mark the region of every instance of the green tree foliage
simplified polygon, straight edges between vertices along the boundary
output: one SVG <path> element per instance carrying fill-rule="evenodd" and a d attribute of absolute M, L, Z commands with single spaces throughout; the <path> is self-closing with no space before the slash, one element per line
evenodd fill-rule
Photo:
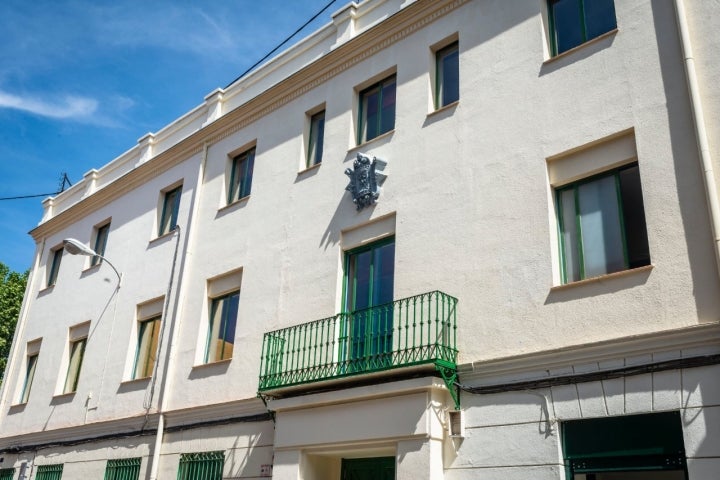
<path fill-rule="evenodd" d="M 1 384 L 10 350 L 16 325 L 19 315 L 28 275 L 28 272 L 20 273 L 12 271 L 4 263 L 0 262 L 0 384 Z"/>

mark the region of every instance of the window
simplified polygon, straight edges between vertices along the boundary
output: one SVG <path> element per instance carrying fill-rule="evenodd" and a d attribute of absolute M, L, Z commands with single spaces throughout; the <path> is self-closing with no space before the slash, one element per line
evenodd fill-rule
<path fill-rule="evenodd" d="M 396 83 L 396 78 L 394 75 L 361 91 L 359 95 L 359 121 L 358 144 L 366 142 L 382 134 L 394 129 L 395 123 Z"/>
<path fill-rule="evenodd" d="M 233 352 L 240 291 L 236 291 L 213 299 L 211 303 L 210 318 L 205 363 L 214 362 L 232 358 Z"/>
<path fill-rule="evenodd" d="M 311 116 L 310 123 L 310 128 L 306 167 L 309 168 L 322 162 L 324 133 L 325 111 L 324 110 Z"/>
<path fill-rule="evenodd" d="M 181 185 L 164 193 L 162 208 L 159 225 L 158 236 L 164 235 L 174 230 L 177 225 L 177 219 L 182 189 Z"/>
<path fill-rule="evenodd" d="M 394 291 L 394 260 L 395 246 L 393 237 L 346 253 L 345 311 L 350 314 L 349 358 L 353 360 L 388 352 L 392 349 L 393 320 L 392 315 L 392 304 Z"/>
<path fill-rule="evenodd" d="M 181 454 L 179 465 L 177 480 L 221 480 L 224 461 L 224 451 L 213 451 L 211 452 L 205 452 L 185 454 Z"/>
<path fill-rule="evenodd" d="M 228 204 L 232 203 L 250 195 L 251 191 L 255 152 L 255 147 L 233 158 L 228 193 Z"/>
<path fill-rule="evenodd" d="M 64 250 L 62 247 L 52 250 L 51 251 L 51 259 L 50 268 L 48 272 L 47 287 L 50 287 L 56 284 L 57 279 Z"/>
<path fill-rule="evenodd" d="M 80 374 L 86 343 L 86 338 L 81 338 L 70 342 L 70 355 L 67 373 L 65 383 L 63 389 L 63 393 L 72 393 L 76 391 Z"/>
<path fill-rule="evenodd" d="M 15 471 L 14 468 L 4 468 L 0 469 L 0 480 L 13 480 Z"/>
<path fill-rule="evenodd" d="M 61 480 L 62 476 L 63 468 L 63 464 L 57 464 L 53 465 L 41 465 L 37 467 L 37 472 L 35 476 L 35 480 Z"/>
<path fill-rule="evenodd" d="M 98 265 L 102 260 L 100 256 L 104 256 L 110 227 L 110 222 L 96 228 L 95 237 L 95 243 L 93 249 L 98 255 L 92 257 L 91 262 L 91 266 Z"/>
<path fill-rule="evenodd" d="M 552 54 L 557 55 L 616 28 L 616 22 L 614 0 L 549 0 L 548 5 Z"/>
<path fill-rule="evenodd" d="M 27 356 L 25 377 L 21 394 L 20 399 L 20 403 L 26 403 L 29 399 L 30 392 L 36 369 L 37 363 L 39 356 L 38 352 Z"/>
<path fill-rule="evenodd" d="M 158 315 L 154 317 L 140 321 L 138 327 L 138 340 L 133 379 L 137 379 L 149 377 L 152 375 L 157 358 L 156 357 L 161 320 L 161 316 Z"/>
<path fill-rule="evenodd" d="M 565 461 L 566 480 L 642 480 L 650 478 L 656 480 L 686 480 L 686 461 L 680 412 L 669 412 L 567 421 L 561 424 L 562 449 Z"/>
<path fill-rule="evenodd" d="M 435 102 L 436 110 L 459 100 L 459 46 L 458 41 L 437 51 L 435 55 L 436 61 L 436 89 Z"/>
<path fill-rule="evenodd" d="M 606 173 L 557 189 L 557 203 L 562 262 L 561 266 L 563 283 L 574 281 L 651 264 L 650 259 L 638 164 L 633 164 L 610 172 Z"/>
<path fill-rule="evenodd" d="M 104 480 L 137 480 L 139 476 L 141 464 L 141 460 L 140 456 L 135 458 L 121 459 L 108 460 L 107 463 Z"/>

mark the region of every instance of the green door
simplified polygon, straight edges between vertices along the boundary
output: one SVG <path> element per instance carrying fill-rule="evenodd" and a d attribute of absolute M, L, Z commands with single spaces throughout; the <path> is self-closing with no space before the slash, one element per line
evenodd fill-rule
<path fill-rule="evenodd" d="M 349 313 L 348 357 L 351 361 L 351 367 L 358 369 L 377 367 L 378 365 L 361 365 L 392 350 L 393 316 L 394 257 L 394 239 L 391 238 L 347 253 L 346 261 L 345 311 Z"/>
<path fill-rule="evenodd" d="M 342 469 L 341 480 L 395 480 L 395 457 L 378 457 L 376 458 L 342 459 Z"/>

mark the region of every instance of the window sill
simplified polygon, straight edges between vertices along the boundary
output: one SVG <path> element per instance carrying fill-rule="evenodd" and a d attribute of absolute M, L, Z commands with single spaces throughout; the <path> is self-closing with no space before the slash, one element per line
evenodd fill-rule
<path fill-rule="evenodd" d="M 314 170 L 318 169 L 322 164 L 322 162 L 319 162 L 317 163 L 300 171 L 296 174 L 299 176 Z"/>
<path fill-rule="evenodd" d="M 589 284 L 600 283 L 604 281 L 627 276 L 631 276 L 637 274 L 651 271 L 655 266 L 651 264 L 644 266 L 635 268 L 612 273 L 589 278 L 568 283 L 551 287 L 550 292 L 560 291 L 575 287 Z"/>
<path fill-rule="evenodd" d="M 395 128 L 389 131 L 377 136 L 358 145 L 349 149 L 348 148 L 348 153 L 352 153 L 358 150 L 362 149 L 371 144 L 380 140 L 390 137 L 395 133 Z"/>
<path fill-rule="evenodd" d="M 431 118 L 437 115 L 447 111 L 456 109 L 459 104 L 459 100 L 456 101 L 451 103 L 450 103 L 428 113 L 426 117 Z"/>
<path fill-rule="evenodd" d="M 38 295 L 42 295 L 43 294 L 48 293 L 53 290 L 56 284 L 52 284 L 45 287 L 38 291 Z"/>
<path fill-rule="evenodd" d="M 210 368 L 222 365 L 226 365 L 230 363 L 232 360 L 232 358 L 228 358 L 230 359 L 227 359 L 216 361 L 201 364 L 195 365 L 192 368 L 193 370 L 206 368 Z"/>
<path fill-rule="evenodd" d="M 102 261 L 94 265 L 92 265 L 86 268 L 82 271 L 82 274 L 88 274 L 97 270 L 101 267 L 102 263 Z"/>
<path fill-rule="evenodd" d="M 134 379 L 124 380 L 120 382 L 120 385 L 123 386 L 131 385 L 135 385 L 147 382 L 152 378 L 151 376 L 147 376 L 147 377 L 138 378 Z"/>
<path fill-rule="evenodd" d="M 176 233 L 177 229 L 178 228 L 176 228 L 172 230 L 155 238 L 154 238 L 149 241 L 149 245 L 152 245 L 161 241 L 171 236 Z"/>
<path fill-rule="evenodd" d="M 618 28 L 615 28 L 583 43 L 561 53 L 551 57 L 547 59 L 543 62 L 543 66 L 549 64 L 557 60 L 573 54 L 575 52 L 600 41 L 603 39 L 613 36 L 618 33 Z"/>
<path fill-rule="evenodd" d="M 73 397 L 76 393 L 76 391 L 72 391 L 74 392 L 70 392 L 53 395 L 52 399 L 55 401 L 56 400 L 61 400 Z"/>
<path fill-rule="evenodd" d="M 250 195 L 246 196 L 238 199 L 218 209 L 218 212 L 223 212 L 237 206 L 237 205 L 247 203 L 250 197 Z"/>

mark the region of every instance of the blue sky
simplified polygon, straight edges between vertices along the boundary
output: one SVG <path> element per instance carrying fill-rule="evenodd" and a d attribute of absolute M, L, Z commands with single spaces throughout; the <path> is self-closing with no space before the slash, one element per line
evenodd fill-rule
<path fill-rule="evenodd" d="M 104 165 L 133 146 L 146 132 L 155 132 L 204 101 L 203 97 L 218 87 L 226 86 L 324 7 L 331 0 L 219 0 L 205 2 L 185 0 L 121 1 L 97 0 L 1 0 L 0 9 L 0 198 L 56 192 L 63 171 L 74 184 L 89 170 Z M 27 232 L 40 222 L 43 197 L 0 201 L 0 261 L 20 272 L 32 266 L 35 244 Z M 282 49 L 286 48 L 330 21 L 332 13 L 348 2 L 337 1 Z"/>

